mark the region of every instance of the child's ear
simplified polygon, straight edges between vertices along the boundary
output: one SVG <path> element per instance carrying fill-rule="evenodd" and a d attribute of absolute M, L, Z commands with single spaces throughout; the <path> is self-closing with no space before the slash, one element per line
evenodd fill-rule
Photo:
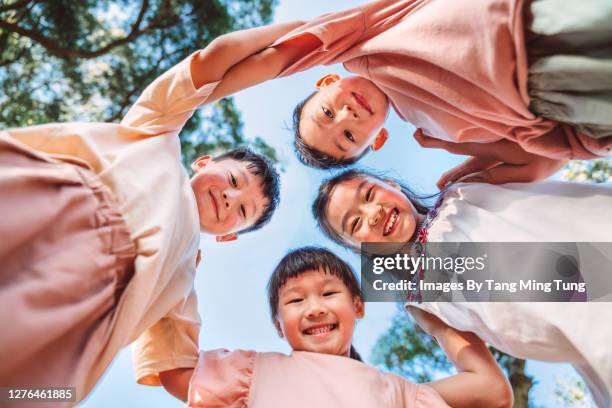
<path fill-rule="evenodd" d="M 364 317 L 365 313 L 365 306 L 361 298 L 357 297 L 354 297 L 354 308 L 356 315 L 358 319 L 362 319 Z"/>
<path fill-rule="evenodd" d="M 339 75 L 335 74 L 328 74 L 322 77 L 316 82 L 315 87 L 318 90 L 322 88 L 340 80 L 341 78 Z"/>
<path fill-rule="evenodd" d="M 274 325 L 280 338 L 282 338 L 284 337 L 281 326 L 280 327 L 280 323 L 277 319 L 274 320 Z"/>
<path fill-rule="evenodd" d="M 386 128 L 381 128 L 376 136 L 374 141 L 371 146 L 372 151 L 377 151 L 381 149 L 389 138 L 388 132 Z"/>
<path fill-rule="evenodd" d="M 222 236 L 216 236 L 216 242 L 223 242 L 234 241 L 238 239 L 238 234 L 234 233 L 230 233 Z"/>
<path fill-rule="evenodd" d="M 210 155 L 206 155 L 198 158 L 191 164 L 191 167 L 194 172 L 197 172 L 208 165 L 212 159 Z"/>

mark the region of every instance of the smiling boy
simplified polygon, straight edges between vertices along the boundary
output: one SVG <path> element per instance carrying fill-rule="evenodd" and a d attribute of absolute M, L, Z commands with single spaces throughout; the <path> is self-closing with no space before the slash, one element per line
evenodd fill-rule
<path fill-rule="evenodd" d="M 159 386 L 159 372 L 180 367 L 194 367 L 198 359 L 199 318 L 194 283 L 200 232 L 216 235 L 219 241 L 235 240 L 239 234 L 258 229 L 268 222 L 278 204 L 279 188 L 278 173 L 267 159 L 243 147 L 212 158 L 204 155 L 193 163 L 194 176 L 190 180 L 180 161 L 180 130 L 198 107 L 227 95 L 218 87 L 226 82 L 226 71 L 246 57 L 262 49 L 299 23 L 285 23 L 226 34 L 182 61 L 148 86 L 120 123 L 57 123 L 0 132 L 0 214 L 11 214 L 0 225 L 0 291 L 0 320 L 12 322 L 11 330 L 0 337 L 0 381 L 1 385 L 74 386 L 78 402 L 89 393 L 120 349 L 132 342 L 137 382 Z"/>

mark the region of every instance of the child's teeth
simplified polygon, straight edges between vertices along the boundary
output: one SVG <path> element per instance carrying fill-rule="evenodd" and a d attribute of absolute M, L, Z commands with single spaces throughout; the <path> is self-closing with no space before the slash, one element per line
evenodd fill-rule
<path fill-rule="evenodd" d="M 385 227 L 384 233 L 387 234 L 390 232 L 394 225 L 399 215 L 397 211 L 392 209 L 393 213 L 389 219 L 389 221 Z"/>
<path fill-rule="evenodd" d="M 333 325 L 328 325 L 326 326 L 320 327 L 312 329 L 307 330 L 307 333 L 312 335 L 316 335 L 325 333 L 330 331 L 333 329 Z"/>

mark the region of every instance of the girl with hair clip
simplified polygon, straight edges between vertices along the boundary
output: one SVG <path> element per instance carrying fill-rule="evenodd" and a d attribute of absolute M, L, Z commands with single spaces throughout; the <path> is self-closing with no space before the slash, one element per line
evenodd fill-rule
<path fill-rule="evenodd" d="M 362 242 L 548 242 L 610 242 L 612 219 L 607 215 L 612 204 L 612 186 L 549 181 L 541 183 L 493 185 L 477 183 L 459 183 L 446 188 L 441 194 L 434 209 L 427 208 L 423 201 L 400 181 L 386 178 L 368 171 L 352 169 L 335 176 L 322 183 L 312 209 L 319 226 L 328 237 L 339 244 L 358 252 Z M 410 302 L 405 307 L 426 331 L 432 319 L 455 329 L 474 333 L 489 344 L 506 353 L 519 358 L 571 363 L 585 380 L 597 405 L 608 408 L 612 402 L 612 352 L 608 346 L 612 340 L 612 329 L 608 322 L 612 307 L 606 302 L 575 303 L 527 302 Z M 485 387 L 472 391 L 487 393 Z M 603 254 L 611 262 L 610 255 Z"/>
<path fill-rule="evenodd" d="M 221 406 L 278 408 L 335 407 L 383 407 L 387 408 L 438 407 L 478 407 L 511 406 L 512 396 L 506 379 L 483 343 L 474 335 L 447 328 L 443 329 L 432 318 L 430 327 L 449 357 L 461 373 L 426 385 L 412 383 L 396 375 L 381 372 L 363 363 L 351 344 L 356 321 L 364 316 L 365 310 L 359 283 L 349 265 L 325 248 L 305 247 L 290 252 L 279 262 L 268 283 L 268 295 L 272 320 L 279 335 L 287 340 L 293 351 L 290 355 L 270 352 L 236 351 L 218 350 L 201 352 L 198 365 L 195 369 L 180 369 L 162 374 L 162 381 L 167 390 L 193 407 L 217 407 Z M 484 399 L 475 399 L 471 388 L 487 389 L 489 395 Z"/>

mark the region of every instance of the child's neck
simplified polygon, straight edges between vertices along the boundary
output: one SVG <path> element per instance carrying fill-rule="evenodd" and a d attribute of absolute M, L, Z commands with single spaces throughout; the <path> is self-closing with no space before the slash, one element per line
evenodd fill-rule
<path fill-rule="evenodd" d="M 414 232 L 411 238 L 410 239 L 411 242 L 414 242 L 424 224 L 426 219 L 426 215 L 418 213 L 417 212 L 416 219 L 416 223 Z"/>

